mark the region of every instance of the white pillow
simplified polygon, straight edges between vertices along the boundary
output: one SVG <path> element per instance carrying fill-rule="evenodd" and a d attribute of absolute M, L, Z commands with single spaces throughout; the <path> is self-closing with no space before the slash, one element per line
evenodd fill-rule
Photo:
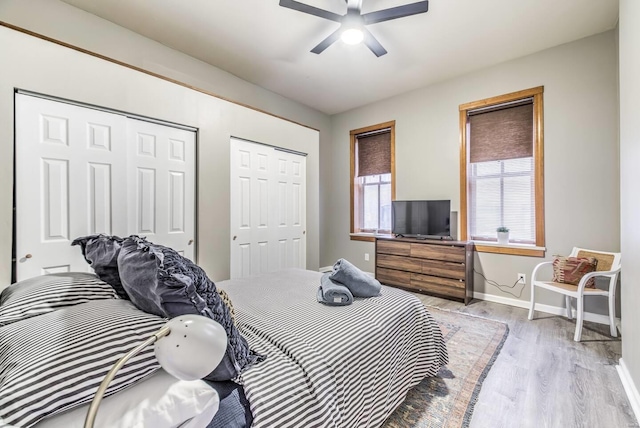
<path fill-rule="evenodd" d="M 184 381 L 176 379 L 163 370 L 159 370 L 155 374 L 127 389 L 104 399 L 100 405 L 95 424 L 95 428 L 140 428 L 144 427 L 161 428 L 185 427 L 189 426 L 198 427 L 206 426 L 217 412 L 219 404 L 219 397 L 216 391 L 203 381 Z M 85 405 L 69 411 L 47 418 L 35 425 L 35 428 L 82 428 L 89 405 Z"/>
<path fill-rule="evenodd" d="M 139 310 L 130 302 L 122 299 L 108 299 L 87 302 L 16 322 L 0 328 L 0 424 L 18 425 L 27 428 L 46 417 L 90 402 L 99 385 L 109 370 L 119 359 L 133 348 L 144 341 L 166 324 L 166 320 Z M 107 396 L 116 393 L 149 376 L 160 368 L 152 347 L 147 347 L 130 359 L 115 376 L 106 391 Z"/>

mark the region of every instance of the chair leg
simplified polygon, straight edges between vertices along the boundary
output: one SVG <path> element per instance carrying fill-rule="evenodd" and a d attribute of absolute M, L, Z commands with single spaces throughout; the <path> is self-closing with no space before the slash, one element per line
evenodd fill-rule
<path fill-rule="evenodd" d="M 531 295 L 530 308 L 528 316 L 529 321 L 534 319 L 535 303 L 535 290 L 536 286 L 535 286 L 532 281 L 531 290 Z"/>
<path fill-rule="evenodd" d="M 611 336 L 613 337 L 617 337 L 617 328 L 615 322 L 615 296 L 613 292 L 609 296 L 609 316 L 610 328 Z"/>
<path fill-rule="evenodd" d="M 569 319 L 573 319 L 573 317 L 571 305 L 571 297 L 569 296 L 565 296 L 565 305 L 567 317 Z"/>
<path fill-rule="evenodd" d="M 574 337 L 574 341 L 579 342 L 581 338 L 581 335 L 583 323 L 583 296 L 579 296 L 576 298 L 577 304 L 577 313 L 576 328 Z"/>

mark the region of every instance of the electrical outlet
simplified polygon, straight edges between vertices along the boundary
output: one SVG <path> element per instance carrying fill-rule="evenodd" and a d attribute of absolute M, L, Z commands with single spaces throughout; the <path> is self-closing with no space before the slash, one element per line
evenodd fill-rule
<path fill-rule="evenodd" d="M 369 253 L 365 253 L 364 255 L 364 259 L 365 261 L 369 261 Z"/>
<path fill-rule="evenodd" d="M 523 273 L 519 273 L 517 274 L 518 282 L 523 282 L 521 283 L 526 284 L 526 275 Z"/>

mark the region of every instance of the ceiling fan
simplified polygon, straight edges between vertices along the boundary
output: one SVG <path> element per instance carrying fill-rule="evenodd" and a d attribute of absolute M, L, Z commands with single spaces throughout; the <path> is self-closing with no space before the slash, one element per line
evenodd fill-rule
<path fill-rule="evenodd" d="M 313 48 L 311 52 L 319 54 L 340 38 L 347 43 L 356 44 L 363 41 L 370 50 L 378 57 L 387 54 L 386 50 L 365 26 L 372 24 L 423 13 L 428 11 L 428 1 L 420 1 L 405 5 L 363 14 L 361 12 L 362 0 L 347 0 L 347 12 L 344 16 L 292 0 L 280 0 L 280 6 L 323 18 L 340 23 L 340 27 Z"/>

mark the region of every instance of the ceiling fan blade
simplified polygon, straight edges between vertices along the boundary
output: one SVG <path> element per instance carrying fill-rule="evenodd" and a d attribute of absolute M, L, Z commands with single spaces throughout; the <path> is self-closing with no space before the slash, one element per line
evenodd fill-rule
<path fill-rule="evenodd" d="M 283 7 L 295 10 L 301 12 L 316 16 L 337 22 L 341 22 L 342 16 L 326 10 L 321 9 L 293 0 L 280 0 L 279 5 Z"/>
<path fill-rule="evenodd" d="M 332 44 L 338 40 L 342 29 L 338 27 L 338 29 L 327 37 L 311 50 L 312 53 L 319 54 L 321 53 Z"/>
<path fill-rule="evenodd" d="M 408 16 L 424 13 L 428 11 L 428 0 L 425 0 L 401 6 L 368 13 L 362 15 L 365 25 L 386 21 Z"/>
<path fill-rule="evenodd" d="M 386 50 L 378 41 L 373 35 L 372 33 L 365 28 L 363 28 L 364 38 L 364 42 L 367 47 L 378 57 L 386 54 L 387 52 Z"/>

